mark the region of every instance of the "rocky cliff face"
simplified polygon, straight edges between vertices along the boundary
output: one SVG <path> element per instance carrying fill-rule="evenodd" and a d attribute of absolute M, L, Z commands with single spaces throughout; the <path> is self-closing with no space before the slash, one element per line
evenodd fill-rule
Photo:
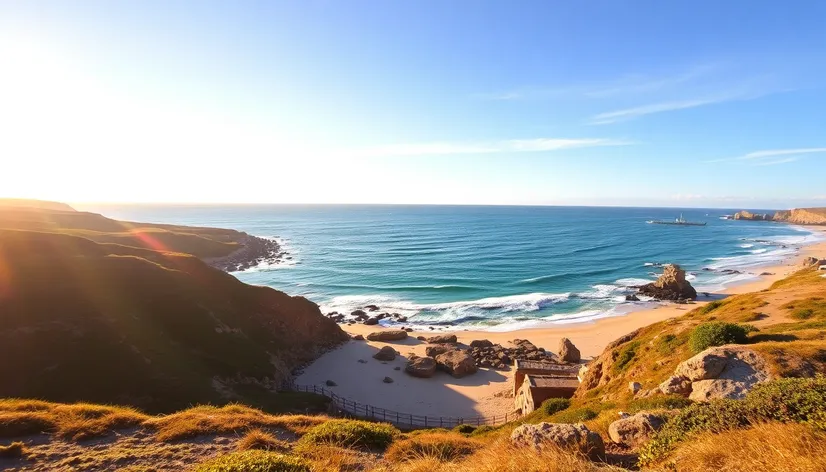
<path fill-rule="evenodd" d="M 775 221 L 784 222 L 795 224 L 808 225 L 826 225 L 826 208 L 803 208 L 799 209 L 794 209 L 787 211 L 780 211 L 776 212 L 772 219 Z"/>
<path fill-rule="evenodd" d="M 685 278 L 685 270 L 681 269 L 679 265 L 673 264 L 669 264 L 664 266 L 663 274 L 655 282 L 644 285 L 639 288 L 639 292 L 644 295 L 650 296 L 660 300 L 694 300 L 697 296 L 697 292 Z"/>

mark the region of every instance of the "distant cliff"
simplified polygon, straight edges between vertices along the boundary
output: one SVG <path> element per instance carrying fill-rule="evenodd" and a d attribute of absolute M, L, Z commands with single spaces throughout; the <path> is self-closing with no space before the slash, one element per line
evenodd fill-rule
<path fill-rule="evenodd" d="M 786 211 L 779 211 L 774 214 L 773 219 L 775 221 L 786 222 L 795 224 L 814 225 L 826 225 L 826 208 L 803 208 L 799 209 L 794 209 Z"/>
<path fill-rule="evenodd" d="M 745 210 L 738 212 L 734 215 L 733 219 L 737 220 L 760 221 L 771 221 L 807 225 L 826 225 L 826 208 L 801 208 L 797 209 L 777 211 L 773 214 L 764 214 L 752 213 Z"/>

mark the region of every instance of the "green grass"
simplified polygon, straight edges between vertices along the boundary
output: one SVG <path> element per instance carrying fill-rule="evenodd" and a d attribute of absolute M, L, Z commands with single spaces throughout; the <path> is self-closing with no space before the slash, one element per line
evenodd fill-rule
<path fill-rule="evenodd" d="M 309 463 L 301 458 L 278 453 L 258 450 L 247 450 L 249 451 L 236 452 L 225 455 L 198 465 L 192 470 L 196 472 L 312 472 Z"/>
<path fill-rule="evenodd" d="M 640 345 L 640 341 L 633 341 L 620 348 L 617 352 L 617 356 L 612 368 L 615 375 L 624 371 L 634 359 Z"/>
<path fill-rule="evenodd" d="M 790 311 L 790 317 L 797 320 L 810 320 L 815 319 L 822 320 L 826 320 L 826 300 L 820 297 L 805 298 L 807 299 L 793 301 L 786 304 L 781 307 Z"/>
<path fill-rule="evenodd" d="M 310 429 L 299 441 L 303 446 L 314 445 L 331 445 L 347 448 L 379 450 L 385 450 L 401 432 L 390 424 L 380 423 L 375 423 L 357 420 L 331 420 Z"/>
<path fill-rule="evenodd" d="M 544 414 L 550 416 L 555 414 L 570 407 L 571 403 L 570 399 L 564 398 L 552 398 L 543 402 L 540 409 Z"/>

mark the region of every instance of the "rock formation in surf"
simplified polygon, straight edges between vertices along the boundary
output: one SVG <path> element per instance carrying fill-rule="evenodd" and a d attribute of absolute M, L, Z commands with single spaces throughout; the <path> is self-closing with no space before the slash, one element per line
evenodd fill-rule
<path fill-rule="evenodd" d="M 655 282 L 644 285 L 639 288 L 639 293 L 648 296 L 661 300 L 693 300 L 697 298 L 697 292 L 685 278 L 685 271 L 675 264 L 669 264 L 664 267 L 663 273 Z"/>

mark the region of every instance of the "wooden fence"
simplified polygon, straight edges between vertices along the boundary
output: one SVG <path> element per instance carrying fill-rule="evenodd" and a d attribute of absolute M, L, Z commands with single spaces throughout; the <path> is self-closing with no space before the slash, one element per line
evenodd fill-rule
<path fill-rule="evenodd" d="M 340 415 L 390 423 L 402 428 L 410 429 L 433 428 L 452 428 L 458 425 L 466 424 L 478 427 L 483 425 L 494 426 L 518 419 L 521 415 L 510 413 L 488 417 L 441 417 L 409 414 L 377 407 L 354 401 L 340 396 L 328 389 L 312 385 L 293 385 L 289 388 L 294 391 L 312 393 L 322 395 L 330 399 Z"/>

